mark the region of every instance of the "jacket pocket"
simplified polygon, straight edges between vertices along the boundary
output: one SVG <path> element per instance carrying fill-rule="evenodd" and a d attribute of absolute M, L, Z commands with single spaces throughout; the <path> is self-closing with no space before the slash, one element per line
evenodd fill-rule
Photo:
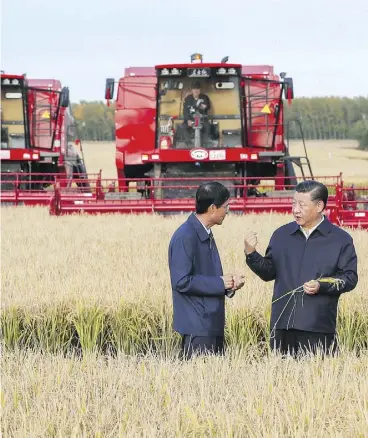
<path fill-rule="evenodd" d="M 205 312 L 205 309 L 204 300 L 202 297 L 188 296 L 188 297 L 192 304 L 195 309 L 200 316 L 203 316 Z"/>

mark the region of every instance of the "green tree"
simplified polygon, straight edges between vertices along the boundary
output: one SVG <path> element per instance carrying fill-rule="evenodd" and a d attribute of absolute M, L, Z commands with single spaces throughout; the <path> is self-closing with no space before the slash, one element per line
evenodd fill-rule
<path fill-rule="evenodd" d="M 305 140 L 329 139 L 339 140 L 350 139 L 357 139 L 361 148 L 367 148 L 368 114 L 368 97 L 349 98 L 348 97 L 333 97 L 295 98 L 290 108 L 285 101 L 285 115 L 286 131 L 290 138 L 301 138 L 301 133 L 298 124 L 292 122 L 293 118 L 301 121 Z M 84 140 L 95 141 L 113 141 L 115 137 L 115 104 L 111 103 L 109 107 L 103 101 L 81 101 L 77 103 L 73 103 L 72 107 L 76 122 L 78 135 Z"/>

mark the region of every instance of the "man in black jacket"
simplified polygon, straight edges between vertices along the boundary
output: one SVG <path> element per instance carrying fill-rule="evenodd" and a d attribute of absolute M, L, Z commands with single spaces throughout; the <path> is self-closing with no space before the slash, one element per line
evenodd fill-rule
<path fill-rule="evenodd" d="M 203 116 L 202 121 L 202 146 L 206 146 L 208 141 L 210 132 L 210 128 L 207 116 L 208 112 L 210 108 L 210 100 L 206 94 L 201 93 L 201 87 L 199 81 L 194 81 L 191 86 L 191 93 L 185 98 L 183 106 L 184 108 L 184 130 L 186 142 L 189 143 L 193 134 L 194 116 L 196 112 L 197 112 Z"/>
<path fill-rule="evenodd" d="M 280 227 L 272 235 L 264 258 L 255 249 L 258 239 L 253 231 L 245 237 L 245 246 L 246 262 L 250 269 L 265 281 L 275 280 L 271 317 L 271 348 L 280 350 L 284 354 L 290 352 L 295 355 L 300 351 L 309 351 L 316 352 L 319 346 L 327 353 L 336 351 L 336 325 L 338 301 L 341 294 L 353 290 L 358 283 L 357 258 L 352 237 L 342 229 L 332 224 L 323 214 L 328 198 L 327 188 L 321 183 L 314 181 L 304 181 L 297 185 L 293 201 L 293 213 L 295 221 Z M 322 278 L 334 278 L 334 283 L 323 282 Z"/>

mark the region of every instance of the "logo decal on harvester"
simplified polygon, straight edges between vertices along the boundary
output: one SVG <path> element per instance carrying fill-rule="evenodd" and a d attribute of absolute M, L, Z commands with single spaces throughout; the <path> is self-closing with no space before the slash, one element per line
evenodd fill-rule
<path fill-rule="evenodd" d="M 208 157 L 208 153 L 206 150 L 202 149 L 193 149 L 190 153 L 190 155 L 193 159 L 200 160 L 206 159 Z"/>
<path fill-rule="evenodd" d="M 212 160 L 226 160 L 226 151 L 224 150 L 211 150 L 209 153 L 209 159 Z"/>

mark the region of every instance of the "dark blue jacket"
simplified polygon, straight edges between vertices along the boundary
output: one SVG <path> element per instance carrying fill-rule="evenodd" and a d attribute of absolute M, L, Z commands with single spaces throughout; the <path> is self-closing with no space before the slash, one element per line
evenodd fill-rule
<path fill-rule="evenodd" d="M 187 220 L 176 230 L 171 239 L 168 253 L 170 274 L 173 298 L 173 329 L 182 335 L 189 334 L 200 336 L 223 336 L 225 321 L 225 289 L 223 280 L 220 278 L 223 274 L 222 266 L 217 248 L 214 241 L 194 214 L 191 214 Z"/>
<path fill-rule="evenodd" d="M 252 271 L 265 281 L 275 280 L 273 297 L 273 301 L 278 298 L 308 281 L 322 277 L 332 277 L 344 280 L 344 285 L 338 290 L 337 286 L 321 283 L 320 289 L 317 294 L 313 295 L 298 293 L 293 296 L 288 295 L 272 304 L 271 321 L 271 329 L 286 329 L 291 328 L 313 332 L 330 333 L 335 333 L 338 301 L 341 294 L 353 290 L 356 286 L 358 281 L 357 268 L 357 258 L 352 238 L 348 233 L 333 224 L 326 218 L 311 234 L 307 240 L 296 222 L 289 223 L 274 231 L 264 258 L 256 251 L 246 257 L 246 262 Z"/>

